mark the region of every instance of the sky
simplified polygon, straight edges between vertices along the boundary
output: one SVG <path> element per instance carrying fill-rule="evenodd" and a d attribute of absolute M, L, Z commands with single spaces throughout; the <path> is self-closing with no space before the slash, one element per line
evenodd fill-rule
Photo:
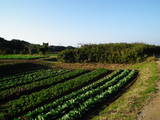
<path fill-rule="evenodd" d="M 42 44 L 43 42 L 47 42 L 51 45 L 78 46 L 82 44 L 94 44 L 105 43 L 126 42 L 130 43 L 135 42 L 140 42 L 160 45 L 160 0 L 0 0 L 0 36 L 8 40 L 15 39 L 19 39 L 38 44 Z"/>

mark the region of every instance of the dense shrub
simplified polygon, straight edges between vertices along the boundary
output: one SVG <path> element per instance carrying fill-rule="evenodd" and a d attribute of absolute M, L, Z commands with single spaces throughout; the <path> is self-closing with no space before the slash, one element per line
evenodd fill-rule
<path fill-rule="evenodd" d="M 145 60 L 146 60 L 146 58 L 150 56 L 154 56 L 158 55 L 160 50 L 160 46 L 150 45 L 145 44 L 141 43 L 128 44 L 126 43 L 111 43 L 113 44 L 108 44 L 90 45 L 84 45 L 79 48 L 75 49 L 62 51 L 58 56 L 59 60 L 65 62 L 82 62 L 80 63 L 88 62 L 92 62 L 109 63 L 132 63 L 141 62 Z"/>

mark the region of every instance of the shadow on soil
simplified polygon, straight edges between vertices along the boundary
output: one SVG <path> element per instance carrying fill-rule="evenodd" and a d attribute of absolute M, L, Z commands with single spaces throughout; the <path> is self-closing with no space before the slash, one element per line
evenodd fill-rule
<path fill-rule="evenodd" d="M 30 72 L 36 70 L 45 69 L 49 69 L 50 67 L 45 65 L 33 63 L 17 63 L 15 64 L 11 64 L 1 65 L 0 68 L 0 77 L 10 76 L 13 75 L 18 74 L 22 74 L 26 72 Z"/>

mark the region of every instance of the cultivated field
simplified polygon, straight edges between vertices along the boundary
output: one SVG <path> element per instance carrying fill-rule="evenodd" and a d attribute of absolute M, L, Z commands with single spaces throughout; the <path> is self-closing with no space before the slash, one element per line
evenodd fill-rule
<path fill-rule="evenodd" d="M 0 78 L 0 119 L 5 120 L 5 119 L 26 120 L 73 120 L 84 119 L 89 111 L 93 111 L 94 108 L 98 108 L 99 105 L 108 99 L 114 98 L 116 96 L 124 89 L 126 89 L 129 84 L 133 83 L 138 74 L 138 71 L 125 69 L 126 70 L 110 70 L 102 68 L 92 70 L 78 69 L 71 70 L 69 69 L 43 69 L 31 69 L 28 71 L 24 71 L 20 73 L 10 72 L 8 74 L 4 75 Z"/>

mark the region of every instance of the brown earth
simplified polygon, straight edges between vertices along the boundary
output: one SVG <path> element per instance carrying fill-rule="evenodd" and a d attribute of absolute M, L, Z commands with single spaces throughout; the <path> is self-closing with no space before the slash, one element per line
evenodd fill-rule
<path fill-rule="evenodd" d="M 90 69 L 103 68 L 112 69 L 113 70 L 118 69 L 131 68 L 129 67 L 133 65 L 131 64 L 108 64 L 94 63 L 56 63 L 55 66 L 64 68 L 69 69 Z"/>
<path fill-rule="evenodd" d="M 158 89 L 157 93 L 156 93 L 154 98 L 146 105 L 144 107 L 138 116 L 137 120 L 160 120 L 160 80 L 157 84 L 157 89 Z M 160 61 L 157 62 L 158 66 L 159 74 L 160 72 Z M 160 74 L 159 75 L 160 77 Z"/>

